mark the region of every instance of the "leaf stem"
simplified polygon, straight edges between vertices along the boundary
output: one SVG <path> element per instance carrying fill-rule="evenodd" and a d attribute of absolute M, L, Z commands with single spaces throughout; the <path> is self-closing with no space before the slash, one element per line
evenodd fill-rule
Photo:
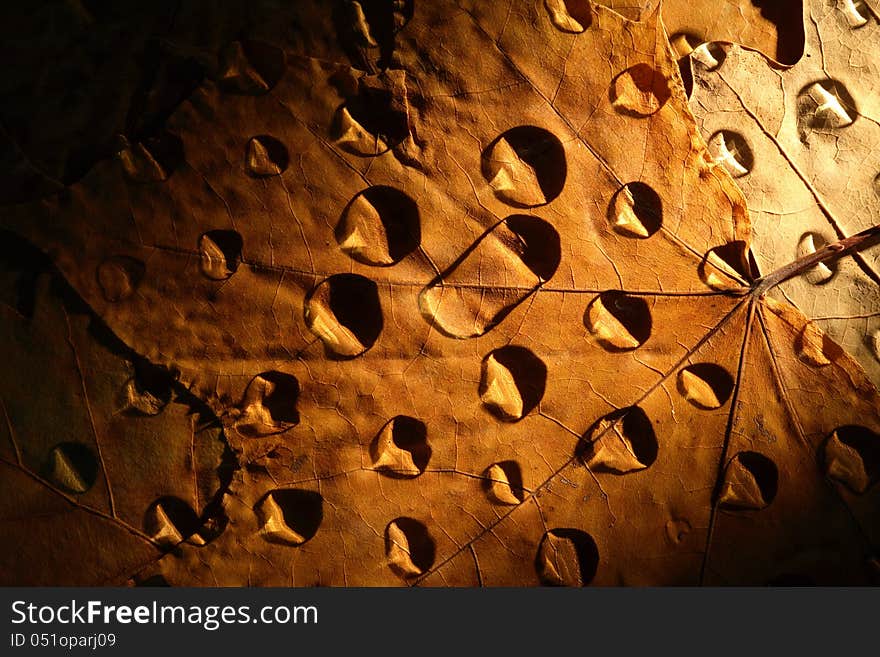
<path fill-rule="evenodd" d="M 827 245 L 786 265 L 759 279 L 753 284 L 753 293 L 756 297 L 760 297 L 774 287 L 785 281 L 802 273 L 823 262 L 831 261 L 880 243 L 880 223 L 856 234 Z"/>

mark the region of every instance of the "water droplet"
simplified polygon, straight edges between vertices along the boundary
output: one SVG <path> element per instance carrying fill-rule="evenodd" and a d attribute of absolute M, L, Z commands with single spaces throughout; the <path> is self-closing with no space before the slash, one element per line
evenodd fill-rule
<path fill-rule="evenodd" d="M 176 497 L 167 496 L 158 499 L 148 508 L 144 521 L 145 530 L 152 540 L 164 548 L 172 548 L 185 541 L 192 545 L 200 547 L 207 544 L 206 538 L 199 533 L 203 524 L 197 514 L 188 503 Z"/>
<path fill-rule="evenodd" d="M 776 495 L 778 484 L 778 470 L 774 462 L 760 453 L 745 450 L 735 455 L 727 465 L 718 501 L 720 507 L 732 510 L 760 510 L 771 504 Z"/>
<path fill-rule="evenodd" d="M 814 285 L 821 285 L 830 281 L 837 272 L 837 261 L 829 263 L 819 263 L 807 270 L 801 275 L 810 283 Z M 813 232 L 808 232 L 803 234 L 799 240 L 797 248 L 797 257 L 799 258 L 811 255 L 828 244 L 828 241 L 820 234 Z"/>
<path fill-rule="evenodd" d="M 838 81 L 830 79 L 824 79 L 805 86 L 797 96 L 797 113 L 799 133 L 802 141 L 806 142 L 812 130 L 825 131 L 832 131 L 847 127 L 853 123 L 858 115 L 855 102 L 843 84 Z"/>
<path fill-rule="evenodd" d="M 495 139 L 483 152 L 481 160 L 482 173 L 497 197 L 504 202 L 517 207 L 529 208 L 544 205 L 558 197 L 564 186 L 567 173 L 567 167 L 564 147 L 558 138 L 545 129 L 533 126 L 518 126 L 507 131 Z"/>
<path fill-rule="evenodd" d="M 872 15 L 871 10 L 863 0 L 838 0 L 837 5 L 838 10 L 843 16 L 845 21 L 850 28 L 854 29 L 862 27 L 868 23 Z"/>
<path fill-rule="evenodd" d="M 323 499 L 321 495 L 312 491 L 300 489 L 277 489 L 267 494 L 254 508 L 260 522 L 259 534 L 268 542 L 297 547 L 308 541 L 316 534 L 323 519 Z"/>
<path fill-rule="evenodd" d="M 364 75 L 341 86 L 345 100 L 335 111 L 330 128 L 330 137 L 339 148 L 351 154 L 363 157 L 378 156 L 398 146 L 410 136 L 408 91 L 405 71 L 398 69 L 385 71 L 378 75 Z"/>
<path fill-rule="evenodd" d="M 615 411 L 601 418 L 591 426 L 582 438 L 577 448 L 577 455 L 586 466 L 596 471 L 623 474 L 648 468 L 656 460 L 658 452 L 658 443 L 652 423 L 642 408 L 633 406 Z"/>
<path fill-rule="evenodd" d="M 556 528 L 545 533 L 539 545 L 535 562 L 536 571 L 542 584 L 546 586 L 587 586 L 593 579 L 597 571 L 599 559 L 598 549 L 594 540 L 589 534 L 581 530 L 569 528 Z"/>
<path fill-rule="evenodd" d="M 411 579 L 423 574 L 434 564 L 436 548 L 425 525 L 419 521 L 409 517 L 399 517 L 389 523 L 385 531 L 385 549 L 389 567 L 400 577 L 406 579 Z"/>
<path fill-rule="evenodd" d="M 647 184 L 640 182 L 631 182 L 620 188 L 614 196 L 609 207 L 608 217 L 615 232 L 625 236 L 643 239 L 650 237 L 660 230 L 662 223 L 662 202 L 658 194 Z"/>
<path fill-rule="evenodd" d="M 726 403 L 733 391 L 734 383 L 732 376 L 722 367 L 713 363 L 697 363 L 686 367 L 679 371 L 678 380 L 678 392 L 692 404 L 698 408 L 706 410 L 717 409 Z"/>
<path fill-rule="evenodd" d="M 678 33 L 669 38 L 677 58 L 690 57 L 695 64 L 708 71 L 713 71 L 719 68 L 726 57 L 726 51 L 723 45 L 713 42 L 705 42 L 702 38 L 692 34 L 684 33 Z"/>
<path fill-rule="evenodd" d="M 268 371 L 255 376 L 246 388 L 240 408 L 241 415 L 235 420 L 235 428 L 240 434 L 250 437 L 271 435 L 281 433 L 297 425 L 300 419 L 296 406 L 300 391 L 299 381 L 292 375 L 277 371 Z"/>
<path fill-rule="evenodd" d="M 545 0 L 545 5 L 553 25 L 563 32 L 575 34 L 585 32 L 593 22 L 593 12 L 590 3 L 582 0 Z"/>
<path fill-rule="evenodd" d="M 479 389 L 480 399 L 490 412 L 501 420 L 515 422 L 520 420 L 537 406 L 544 394 L 547 376 L 547 366 L 532 352 L 527 348 L 512 345 L 493 350 L 483 359 Z"/>
<path fill-rule="evenodd" d="M 726 170 L 735 178 L 741 177 L 749 173 L 754 166 L 754 154 L 746 139 L 741 134 L 727 130 L 721 130 L 711 136 L 707 145 L 711 156 L 714 161 L 723 165 Z"/>
<path fill-rule="evenodd" d="M 245 95 L 261 95 L 270 91 L 277 83 L 283 75 L 286 65 L 284 53 L 281 49 L 259 41 L 234 41 L 224 48 L 220 55 L 220 63 L 217 79 L 218 85 L 224 92 Z"/>
<path fill-rule="evenodd" d="M 212 230 L 201 235 L 198 242 L 198 249 L 200 256 L 200 265 L 202 273 L 207 277 L 213 280 L 226 280 L 237 270 L 241 260 L 241 254 L 243 246 L 243 240 L 238 232 L 231 230 Z"/>
<path fill-rule="evenodd" d="M 249 174 L 255 177 L 270 177 L 279 175 L 285 171 L 289 164 L 289 155 L 286 147 L 277 139 L 268 135 L 260 135 L 250 139 L 247 144 L 246 155 L 246 169 Z"/>
<path fill-rule="evenodd" d="M 823 447 L 824 465 L 827 476 L 840 482 L 856 494 L 864 494 L 880 477 L 880 434 L 865 427 L 854 425 L 847 425 L 835 429 L 827 439 Z"/>
<path fill-rule="evenodd" d="M 417 205 L 408 195 L 394 188 L 385 186 L 374 186 L 363 191 L 354 197 L 344 211 L 335 232 L 336 239 L 342 250 L 357 261 L 374 266 L 389 266 L 398 262 L 419 246 L 421 237 L 419 213 Z"/>
<path fill-rule="evenodd" d="M 123 387 L 121 409 L 123 412 L 150 416 L 158 415 L 171 399 L 162 397 L 158 397 L 149 390 L 140 388 L 134 378 L 130 378 Z"/>
<path fill-rule="evenodd" d="M 664 106 L 671 96 L 671 91 L 668 78 L 662 73 L 646 63 L 639 63 L 627 69 L 614 78 L 611 89 L 611 102 L 614 109 L 620 113 L 640 118 L 647 117 L 656 113 Z"/>
<path fill-rule="evenodd" d="M 727 52 L 723 44 L 712 42 L 703 43 L 696 47 L 691 54 L 692 61 L 697 65 L 708 71 L 714 71 L 720 68 L 727 56 Z"/>
<path fill-rule="evenodd" d="M 166 181 L 184 160 L 183 143 L 178 136 L 167 133 L 162 133 L 131 145 L 125 136 L 117 136 L 118 146 L 116 156 L 122 166 L 125 176 L 132 182 L 144 184 Z"/>
<path fill-rule="evenodd" d="M 339 358 L 354 358 L 364 353 L 373 346 L 381 333 L 383 321 L 377 286 L 373 281 L 357 274 L 336 274 L 319 283 L 307 296 L 304 310 L 306 326 L 323 342 L 328 356 Z"/>
<path fill-rule="evenodd" d="M 603 348 L 613 352 L 630 351 L 642 346 L 650 337 L 652 325 L 650 310 L 647 303 L 644 299 L 615 291 L 608 291 L 597 296 L 587 307 L 584 317 L 584 323 L 586 327 Z"/>
<path fill-rule="evenodd" d="M 496 326 L 537 289 L 553 276 L 561 260 L 561 247 L 558 233 L 550 224 L 536 217 L 525 215 L 513 215 L 505 219 L 484 235 L 445 271 L 426 286 L 419 295 L 419 304 L 422 315 L 433 327 L 445 335 L 458 338 L 471 338 L 483 335 Z"/>
<path fill-rule="evenodd" d="M 505 505 L 518 505 L 523 501 L 524 497 L 521 468 L 515 461 L 504 461 L 490 465 L 484 473 L 484 489 L 489 499 L 495 503 Z"/>
<path fill-rule="evenodd" d="M 54 447 L 50 452 L 47 467 L 48 478 L 61 488 L 71 493 L 80 494 L 87 492 L 94 484 L 98 476 L 99 468 L 97 458 L 91 449 L 83 444 L 72 442 L 64 442 Z"/>
<path fill-rule="evenodd" d="M 726 290 L 747 287 L 752 278 L 751 272 L 753 264 L 750 258 L 751 254 L 746 251 L 746 242 L 738 240 L 710 249 L 705 255 L 698 268 L 700 279 L 709 287 L 716 290 Z"/>

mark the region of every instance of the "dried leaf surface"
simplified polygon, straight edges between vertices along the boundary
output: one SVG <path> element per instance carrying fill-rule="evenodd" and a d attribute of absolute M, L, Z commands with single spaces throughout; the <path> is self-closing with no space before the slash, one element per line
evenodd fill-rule
<path fill-rule="evenodd" d="M 321 58 L 268 44 L 234 43 L 221 58 L 227 66 L 175 112 L 158 141 L 127 144 L 59 198 L 7 211 L 0 222 L 43 248 L 75 289 L 123 342 L 150 361 L 167 367 L 217 413 L 239 465 L 223 498 L 224 530 L 203 544 L 182 543 L 136 577 L 160 575 L 173 584 L 496 585 L 754 583 L 801 575 L 822 583 L 863 583 L 877 535 L 876 449 L 880 419 L 877 391 L 849 355 L 820 338 L 823 366 L 804 360 L 801 337 L 808 321 L 796 309 L 763 296 L 776 280 L 753 283 L 745 256 L 750 233 L 744 202 L 727 171 L 713 162 L 688 108 L 676 63 L 656 13 L 637 23 L 590 4 L 586 30 L 572 34 L 544 2 L 511 4 L 399 3 L 386 15 L 352 2 L 337 46 L 326 40 Z"/>
<path fill-rule="evenodd" d="M 748 199 L 754 235 L 752 249 L 760 269 L 766 273 L 801 255 L 875 224 L 880 210 L 880 169 L 878 111 L 880 107 L 880 71 L 875 53 L 880 46 L 880 23 L 870 3 L 815 1 L 805 9 L 806 43 L 803 59 L 790 68 L 780 70 L 769 65 L 760 55 L 732 45 L 722 63 L 712 70 L 694 63 L 695 82 L 691 102 L 713 154 L 734 176 Z M 821 329 L 855 356 L 876 384 L 880 379 L 880 248 L 874 247 L 854 256 L 813 270 L 780 286 L 779 293 L 799 307 Z"/>
<path fill-rule="evenodd" d="M 794 64 L 803 53 L 804 33 L 801 17 L 802 0 L 729 0 L 696 2 L 685 0 L 665 0 L 661 3 L 635 0 L 603 0 L 602 4 L 612 8 L 626 17 L 636 20 L 651 13 L 659 3 L 663 21 L 676 54 L 683 56 L 703 44 L 717 42 L 735 43 L 762 53 L 774 61 L 784 64 Z M 586 4 L 577 0 L 570 0 L 563 3 L 574 12 Z"/>
<path fill-rule="evenodd" d="M 1 355 L 7 373 L 0 382 L 0 470 L 0 522 L 6 527 L 9 549 L 0 550 L 0 570 L 4 584 L 73 585 L 120 584 L 183 541 L 197 542 L 222 530 L 218 502 L 232 468 L 218 423 L 210 424 L 210 412 L 193 413 L 194 400 L 173 390 L 168 375 L 127 352 L 73 297 L 44 271 L 31 278 L 35 257 L 32 250 L 13 241 L 19 266 L 3 272 L 4 303 L 0 305 Z"/>

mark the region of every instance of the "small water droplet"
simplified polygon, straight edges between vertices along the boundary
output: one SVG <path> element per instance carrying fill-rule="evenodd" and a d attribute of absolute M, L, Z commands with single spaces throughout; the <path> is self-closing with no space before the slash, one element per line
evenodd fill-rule
<path fill-rule="evenodd" d="M 746 139 L 739 133 L 728 130 L 721 130 L 711 136 L 707 145 L 711 156 L 714 161 L 720 163 L 735 178 L 744 176 L 752 170 L 755 160 L 753 152 Z"/>
<path fill-rule="evenodd" d="M 668 78 L 660 71 L 645 63 L 639 63 L 625 70 L 614 78 L 611 89 L 611 103 L 615 110 L 623 114 L 640 118 L 648 117 L 658 112 L 664 106 L 671 96 L 671 91 Z"/>
<path fill-rule="evenodd" d="M 545 0 L 545 7 L 549 15 L 552 24 L 561 31 L 574 34 L 582 33 L 589 28 L 593 21 L 593 11 L 590 3 L 583 0 Z"/>
<path fill-rule="evenodd" d="M 536 407 L 543 396 L 546 384 L 547 374 L 546 365 L 532 352 L 526 348 L 512 345 L 493 350 L 483 359 L 479 389 L 480 398 L 487 409 L 500 419 L 511 422 L 519 421 Z"/>
<path fill-rule="evenodd" d="M 48 478 L 64 490 L 77 494 L 85 493 L 93 486 L 97 478 L 99 470 L 98 460 L 93 451 L 85 445 L 73 442 L 64 442 L 54 447 L 50 452 L 47 467 Z"/>
<path fill-rule="evenodd" d="M 679 371 L 678 380 L 678 392 L 692 404 L 698 408 L 705 410 L 717 409 L 724 405 L 731 396 L 734 385 L 733 379 L 726 369 L 714 363 L 697 363 L 686 367 Z"/>
<path fill-rule="evenodd" d="M 598 569 L 599 555 L 597 546 L 592 536 L 582 530 L 569 528 L 558 528 L 547 531 L 540 542 L 535 561 L 536 570 L 541 583 L 546 586 L 587 586 L 593 579 Z"/>
<path fill-rule="evenodd" d="M 423 574 L 434 564 L 436 550 L 434 542 L 430 535 L 426 526 L 420 521 L 407 517 L 399 517 L 392 521 L 386 526 L 385 535 L 385 550 L 388 564 L 392 571 L 403 579 L 411 579 Z"/>
<path fill-rule="evenodd" d="M 268 542 L 295 547 L 302 545 L 316 534 L 323 520 L 323 499 L 321 495 L 312 491 L 301 489 L 278 489 L 268 493 L 254 508 L 260 522 L 259 534 Z"/>
<path fill-rule="evenodd" d="M 369 451 L 372 467 L 389 476 L 404 478 L 416 477 L 426 470 L 432 451 L 427 442 L 427 426 L 422 422 L 409 416 L 397 416 L 387 422 L 372 441 Z"/>
<path fill-rule="evenodd" d="M 774 462 L 760 453 L 745 450 L 735 455 L 727 465 L 718 501 L 720 507 L 732 510 L 760 510 L 769 505 L 775 498 L 778 485 L 778 470 Z"/>
<path fill-rule="evenodd" d="M 323 342 L 327 355 L 339 358 L 354 358 L 364 353 L 373 346 L 380 334 L 383 326 L 383 317 L 376 283 L 362 276 L 354 274 L 336 274 L 326 279 L 313 288 L 307 295 L 304 312 L 306 326 Z"/>
<path fill-rule="evenodd" d="M 245 161 L 247 172 L 254 177 L 270 177 L 279 175 L 287 169 L 289 162 L 289 155 L 286 147 L 277 139 L 268 135 L 260 135 L 250 139 L 247 145 Z"/>

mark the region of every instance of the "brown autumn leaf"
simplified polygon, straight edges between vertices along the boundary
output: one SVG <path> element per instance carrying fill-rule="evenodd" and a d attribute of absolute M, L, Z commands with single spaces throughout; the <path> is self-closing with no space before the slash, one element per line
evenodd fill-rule
<path fill-rule="evenodd" d="M 694 63 L 695 84 L 691 102 L 711 151 L 735 177 L 748 199 L 754 235 L 752 249 L 761 271 L 771 271 L 791 259 L 877 223 L 880 212 L 880 127 L 877 122 L 880 105 L 880 67 L 875 53 L 880 47 L 880 22 L 869 4 L 847 0 L 828 2 L 817 0 L 809 3 L 803 18 L 808 31 L 804 56 L 794 67 L 778 70 L 757 54 L 732 46 L 716 68 Z M 815 269 L 780 286 L 779 293 L 796 305 L 824 331 L 857 358 L 876 385 L 880 380 L 880 246 Z"/>
<path fill-rule="evenodd" d="M 0 306 L 0 354 L 7 372 L 0 382 L 0 521 L 6 528 L 8 547 L 0 552 L 0 571 L 4 585 L 72 585 L 119 584 L 183 540 L 198 544 L 222 529 L 217 503 L 230 474 L 219 425 L 210 426 L 192 410 L 207 411 L 188 396 L 174 393 L 167 371 L 156 368 L 129 352 L 93 318 L 75 297 L 39 265 L 39 252 L 6 236 L 4 242 L 3 302 Z"/>
<path fill-rule="evenodd" d="M 57 199 L 5 211 L 0 222 L 48 252 L 63 275 L 118 337 L 150 362 L 167 367 L 218 414 L 239 465 L 223 499 L 224 531 L 204 545 L 179 544 L 157 563 L 131 573 L 137 580 L 159 575 L 172 584 L 468 585 L 753 583 L 807 576 L 819 583 L 865 582 L 876 536 L 878 393 L 850 357 L 811 331 L 799 311 L 764 295 L 798 267 L 752 282 L 746 257 L 748 222 L 742 195 L 699 138 L 668 43 L 656 15 L 636 24 L 593 4 L 579 34 L 560 29 L 559 6 L 405 1 L 386 14 L 350 2 L 340 49 L 357 67 L 254 41 L 232 44 L 221 57 L 227 67 L 182 105 L 156 140 L 129 144 Z"/>

